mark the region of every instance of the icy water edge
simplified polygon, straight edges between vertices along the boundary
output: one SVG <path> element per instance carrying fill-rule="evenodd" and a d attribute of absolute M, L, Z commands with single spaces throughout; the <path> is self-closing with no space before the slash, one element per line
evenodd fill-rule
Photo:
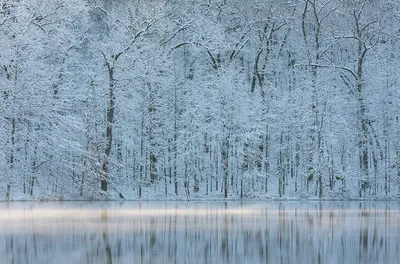
<path fill-rule="evenodd" d="M 298 202 L 123 202 L 86 202 L 0 203 L 0 263 L 178 263 L 400 263 L 400 206 L 397 202 Z"/>

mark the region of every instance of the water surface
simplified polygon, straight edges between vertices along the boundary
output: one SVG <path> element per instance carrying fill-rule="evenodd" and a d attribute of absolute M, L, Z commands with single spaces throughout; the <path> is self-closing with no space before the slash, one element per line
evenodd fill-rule
<path fill-rule="evenodd" d="M 400 263 L 400 206 L 395 202 L 212 202 L 59 202 L 37 203 L 0 203 L 0 263 L 183 263 Z"/>

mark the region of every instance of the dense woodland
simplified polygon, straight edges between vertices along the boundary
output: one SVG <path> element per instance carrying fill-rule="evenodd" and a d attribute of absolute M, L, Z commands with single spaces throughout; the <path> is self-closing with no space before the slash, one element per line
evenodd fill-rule
<path fill-rule="evenodd" d="M 282 198 L 398 198 L 400 193 L 400 3 L 396 0 L 113 0 L 0 0 L 0 200 L 37 199 L 192 199 L 241 198 L 245 199 Z"/>

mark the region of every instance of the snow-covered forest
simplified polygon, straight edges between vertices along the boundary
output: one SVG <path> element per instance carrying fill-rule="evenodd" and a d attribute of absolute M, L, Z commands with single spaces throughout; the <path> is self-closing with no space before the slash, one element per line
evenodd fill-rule
<path fill-rule="evenodd" d="M 400 193 L 400 3 L 395 0 L 146 0 L 0 0 L 0 200 L 17 199 L 164 199 L 269 198 L 397 198 Z"/>

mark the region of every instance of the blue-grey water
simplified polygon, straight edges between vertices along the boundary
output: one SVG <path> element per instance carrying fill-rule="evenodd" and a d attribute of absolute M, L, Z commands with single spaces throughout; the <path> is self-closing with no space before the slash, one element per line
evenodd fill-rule
<path fill-rule="evenodd" d="M 396 202 L 214 202 L 53 202 L 37 203 L 26 202 L 22 203 L 0 203 L 0 263 L 178 263 L 400 263 L 400 205 Z"/>

